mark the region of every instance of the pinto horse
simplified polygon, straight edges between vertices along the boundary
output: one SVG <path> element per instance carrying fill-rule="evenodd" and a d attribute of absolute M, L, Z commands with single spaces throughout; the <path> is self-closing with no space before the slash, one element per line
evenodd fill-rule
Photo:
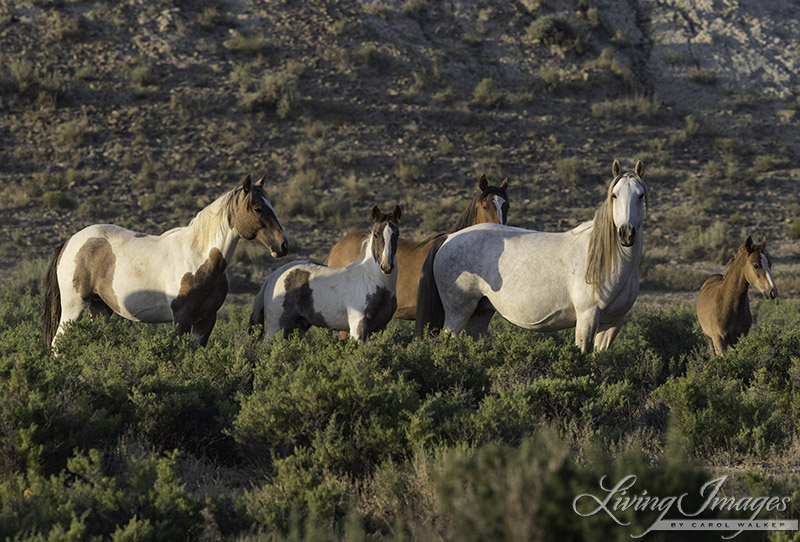
<path fill-rule="evenodd" d="M 401 238 L 398 243 L 397 256 L 398 265 L 397 292 L 397 309 L 392 317 L 412 321 L 416 316 L 417 291 L 423 263 L 436 239 L 445 234 L 438 234 L 423 241 L 417 242 Z M 509 206 L 507 193 L 508 179 L 504 179 L 500 186 L 491 186 L 484 174 L 479 181 L 478 187 L 480 191 L 462 213 L 454 226 L 452 231 L 457 231 L 472 225 L 486 222 L 491 223 L 506 224 Z M 363 257 L 364 251 L 362 240 L 368 232 L 364 229 L 346 235 L 332 249 L 323 264 L 333 267 L 344 267 Z"/>
<path fill-rule="evenodd" d="M 172 229 L 158 236 L 144 234 L 113 225 L 92 225 L 78 232 L 62 245 L 49 267 L 46 277 L 43 328 L 44 340 L 52 346 L 67 322 L 80 319 L 87 305 L 93 314 L 118 314 L 130 320 L 149 323 L 176 322 L 178 333 L 193 332 L 201 345 L 205 346 L 216 321 L 216 313 L 227 295 L 228 285 L 225 271 L 240 238 L 252 240 L 270 250 L 274 258 L 288 253 L 288 241 L 278 218 L 263 189 L 264 177 L 252 184 L 249 174 L 241 185 L 223 195 L 200 211 L 187 226 Z"/>
<path fill-rule="evenodd" d="M 645 212 L 646 187 L 642 179 L 645 166 L 638 160 L 634 172 L 622 173 L 619 162 L 615 159 L 612 166 L 613 178 L 607 189 L 607 196 L 594 215 L 594 219 L 566 232 L 547 233 L 491 224 L 480 224 L 437 240 L 425 262 L 420 282 L 416 334 L 421 336 L 427 324 L 434 330 L 443 327 L 453 333 L 465 330 L 473 337 L 486 332 L 490 320 L 495 311 L 514 324 L 527 329 L 551 331 L 575 327 L 575 343 L 585 352 L 609 347 L 621 326 L 623 317 L 635 302 L 639 286 L 638 272 L 642 249 L 642 224 Z"/>
<path fill-rule="evenodd" d="M 697 316 L 712 354 L 723 355 L 728 345 L 734 345 L 740 337 L 748 333 L 752 323 L 752 317 L 749 304 L 748 291 L 750 285 L 754 286 L 768 299 L 777 298 L 777 290 L 771 272 L 772 263 L 766 251 L 766 235 L 760 244 L 754 244 L 749 235 L 745 242 L 729 261 L 724 275 L 716 274 L 708 278 L 702 286 L 697 299 Z"/>
<path fill-rule="evenodd" d="M 262 334 L 269 338 L 283 330 L 287 335 L 297 328 L 302 334 L 312 325 L 347 332 L 359 342 L 367 342 L 370 333 L 384 328 L 392 317 L 397 304 L 395 290 L 397 275 L 396 256 L 399 233 L 397 223 L 401 215 L 401 208 L 396 205 L 391 215 L 382 214 L 375 205 L 372 210 L 373 226 L 361 240 L 365 247 L 363 258 L 343 268 L 335 268 L 301 260 L 283 266 L 270 275 L 255 298 L 250 320 L 250 329 L 262 324 Z"/>

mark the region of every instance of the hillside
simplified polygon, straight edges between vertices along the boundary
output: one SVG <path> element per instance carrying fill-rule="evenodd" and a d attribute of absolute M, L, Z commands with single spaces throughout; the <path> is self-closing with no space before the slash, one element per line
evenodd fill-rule
<path fill-rule="evenodd" d="M 768 235 L 777 262 L 776 279 L 782 294 L 800 291 L 800 274 L 794 264 L 800 227 L 790 230 L 799 213 L 796 118 L 800 32 L 800 7 L 793 2 L 716 1 L 528 0 L 517 2 L 450 2 L 426 0 L 355 2 L 208 0 L 130 0 L 122 2 L 28 0 L 4 3 L 0 9 L 0 211 L 2 218 L 0 261 L 7 269 L 22 260 L 50 258 L 57 245 L 88 223 L 111 222 L 153 233 L 186 223 L 203 206 L 246 176 L 267 174 L 270 193 L 298 256 L 321 259 L 342 233 L 365 223 L 372 203 L 404 206 L 403 236 L 417 237 L 450 227 L 484 172 L 493 180 L 510 177 L 511 224 L 540 229 L 566 229 L 589 217 L 602 196 L 614 156 L 630 168 L 638 157 L 646 163 L 650 195 L 646 235 L 645 288 L 693 290 L 705 274 L 718 268 L 747 234 Z M 234 272 L 234 291 L 248 294 L 277 263 L 257 247 L 242 245 Z"/>

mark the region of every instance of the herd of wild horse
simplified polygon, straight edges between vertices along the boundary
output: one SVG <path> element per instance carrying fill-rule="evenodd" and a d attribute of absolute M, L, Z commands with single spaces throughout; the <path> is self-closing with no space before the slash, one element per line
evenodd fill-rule
<path fill-rule="evenodd" d="M 416 335 L 439 330 L 476 336 L 485 333 L 495 312 L 522 328 L 545 331 L 575 328 L 575 344 L 585 352 L 609 348 L 637 297 L 647 193 L 642 162 L 638 160 L 633 171 L 624 172 L 615 158 L 607 193 L 591 220 L 563 233 L 541 232 L 506 226 L 509 208 L 508 179 L 495 187 L 482 176 L 476 194 L 451 231 L 416 243 L 399 237 L 400 206 L 387 215 L 374 205 L 371 228 L 348 234 L 334 246 L 323 264 L 302 260 L 284 265 L 268 277 L 254 300 L 250 326 L 268 337 L 316 326 L 337 330 L 364 343 L 372 332 L 383 329 L 391 318 L 416 319 Z M 59 248 L 46 273 L 43 337 L 53 348 L 68 322 L 79 320 L 87 306 L 93 315 L 118 315 L 139 322 L 175 322 L 179 333 L 193 332 L 202 346 L 206 344 L 228 290 L 226 268 L 241 237 L 268 248 L 274 258 L 288 253 L 287 236 L 264 190 L 264 177 L 254 183 L 248 175 L 243 183 L 202 209 L 187 225 L 153 236 L 112 225 L 92 225 L 75 234 Z M 756 245 L 749 236 L 728 264 L 725 275 L 709 276 L 697 298 L 697 315 L 712 352 L 719 355 L 749 329 L 752 321 L 747 293 L 751 284 L 769 299 L 777 296 L 765 239 Z"/>

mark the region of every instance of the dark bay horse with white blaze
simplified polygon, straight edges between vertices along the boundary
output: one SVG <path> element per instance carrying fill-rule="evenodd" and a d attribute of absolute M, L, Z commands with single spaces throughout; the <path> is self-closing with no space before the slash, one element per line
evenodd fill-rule
<path fill-rule="evenodd" d="M 751 284 L 762 293 L 767 300 L 777 298 L 777 290 L 771 272 L 772 263 L 766 251 L 766 235 L 760 244 L 754 244 L 749 235 L 745 242 L 729 261 L 724 275 L 716 274 L 708 278 L 702 286 L 697 301 L 697 316 L 712 354 L 723 355 L 728 346 L 735 344 L 740 337 L 748 333 L 752 323 L 752 317 L 749 304 L 748 289 Z"/>
<path fill-rule="evenodd" d="M 263 323 L 262 332 L 268 339 L 283 330 L 286 335 L 297 329 L 303 334 L 311 325 L 347 332 L 359 342 L 366 342 L 371 332 L 382 330 L 392 317 L 396 307 L 395 287 L 397 278 L 396 256 L 399 233 L 397 223 L 401 215 L 401 208 L 396 205 L 391 215 L 383 214 L 375 205 L 372 210 L 373 226 L 362 239 L 364 257 L 343 268 L 336 268 L 301 260 L 285 265 L 270 275 L 255 298 L 250 319 L 250 330 Z"/>
<path fill-rule="evenodd" d="M 417 291 L 423 263 L 436 239 L 443 234 L 438 234 L 432 237 L 419 242 L 400 238 L 397 251 L 398 270 L 397 287 L 397 309 L 393 317 L 401 319 L 412 320 L 416 318 Z M 486 222 L 491 223 L 506 224 L 509 206 L 507 193 L 508 179 L 504 179 L 500 186 L 491 186 L 484 174 L 478 184 L 479 192 L 460 216 L 452 231 L 457 231 L 472 225 Z M 344 267 L 363 257 L 364 251 L 362 241 L 368 230 L 360 230 L 347 235 L 332 248 L 324 264 L 333 267 Z"/>
<path fill-rule="evenodd" d="M 113 225 L 93 225 L 81 230 L 64 243 L 52 261 L 46 276 L 43 333 L 45 341 L 52 345 L 68 321 L 79 320 L 86 306 L 95 314 L 118 314 L 130 320 L 151 323 L 176 322 L 178 333 L 194 332 L 201 345 L 205 345 L 216 321 L 216 313 L 227 295 L 228 284 L 225 272 L 240 238 L 254 241 L 270 250 L 274 258 L 288 253 L 288 241 L 273 207 L 267 198 L 263 186 L 264 177 L 252 184 L 249 174 L 241 185 L 223 195 L 200 211 L 187 226 L 172 229 L 158 236 L 144 234 Z"/>
<path fill-rule="evenodd" d="M 591 220 L 567 232 L 547 233 L 491 224 L 482 224 L 457 232 L 437 241 L 425 262 L 420 283 L 416 332 L 420 336 L 426 325 L 458 334 L 463 330 L 474 336 L 485 333 L 495 311 L 514 324 L 528 329 L 550 331 L 575 327 L 575 342 L 583 352 L 608 348 L 622 325 L 623 317 L 635 302 L 639 287 L 639 268 L 643 240 L 642 225 L 645 214 L 646 188 L 643 181 L 644 165 L 638 161 L 633 172 L 622 172 L 618 161 L 614 160 L 612 167 L 613 178 L 608 187 L 606 197 Z"/>

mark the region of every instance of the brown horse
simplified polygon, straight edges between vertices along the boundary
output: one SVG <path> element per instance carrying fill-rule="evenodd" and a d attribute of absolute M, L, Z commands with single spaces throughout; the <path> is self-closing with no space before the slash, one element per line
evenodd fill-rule
<path fill-rule="evenodd" d="M 396 284 L 397 308 L 393 317 L 401 319 L 414 320 L 416 316 L 417 292 L 423 264 L 435 240 L 445 234 L 441 233 L 419 242 L 399 238 L 397 250 L 398 275 Z M 480 193 L 476 195 L 454 225 L 453 232 L 480 223 L 489 223 L 506 224 L 509 206 L 507 193 L 508 179 L 504 179 L 500 186 L 491 186 L 484 174 L 480 179 L 478 186 Z M 344 267 L 363 257 L 364 250 L 363 241 L 368 230 L 360 230 L 347 235 L 332 248 L 324 264 L 333 267 Z"/>
<path fill-rule="evenodd" d="M 707 339 L 712 354 L 722 355 L 728 346 L 736 343 L 740 337 L 748 333 L 752 322 L 752 317 L 749 305 L 748 288 L 752 284 L 768 299 L 777 298 L 777 291 L 771 272 L 772 263 L 766 251 L 766 235 L 760 244 L 754 244 L 749 235 L 745 242 L 728 263 L 724 276 L 719 274 L 712 275 L 702 285 L 697 301 L 697 315 L 702 329 Z"/>

